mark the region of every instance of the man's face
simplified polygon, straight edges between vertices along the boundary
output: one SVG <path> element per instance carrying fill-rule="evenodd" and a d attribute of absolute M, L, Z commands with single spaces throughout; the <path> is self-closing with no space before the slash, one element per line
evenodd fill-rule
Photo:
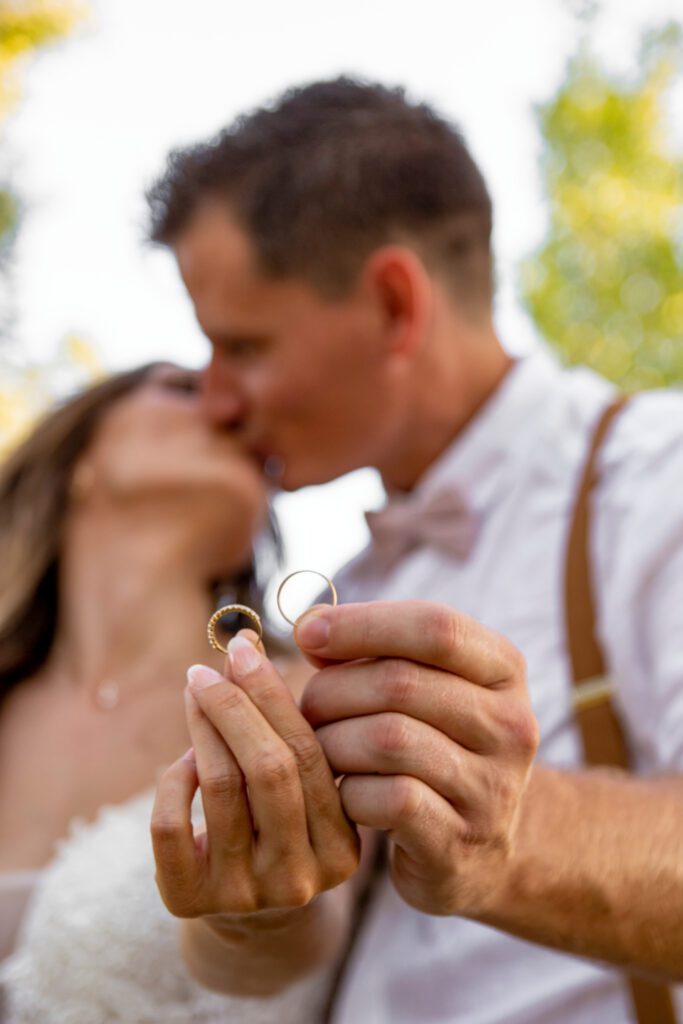
<path fill-rule="evenodd" d="M 328 300 L 301 278 L 270 279 L 258 271 L 248 238 L 219 203 L 203 206 L 174 245 L 179 267 L 200 324 L 212 347 L 212 357 L 203 375 L 204 410 L 214 425 L 236 430 L 249 451 L 267 468 L 280 467 L 278 483 L 288 489 L 324 482 L 364 465 L 381 465 L 393 445 L 401 408 L 393 360 L 387 346 L 384 319 L 372 292 L 361 284 L 341 300 Z"/>

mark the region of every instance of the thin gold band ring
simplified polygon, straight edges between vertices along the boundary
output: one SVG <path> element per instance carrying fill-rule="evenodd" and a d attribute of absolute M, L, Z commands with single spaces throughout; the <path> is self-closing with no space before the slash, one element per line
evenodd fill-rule
<path fill-rule="evenodd" d="M 321 577 L 326 583 L 332 594 L 332 607 L 336 606 L 338 602 L 338 597 L 336 589 L 333 582 L 324 574 L 316 570 L 305 569 L 301 570 L 297 570 L 289 574 L 281 583 L 277 591 L 276 600 L 277 606 L 282 616 L 290 625 L 295 626 L 297 622 L 287 616 L 282 607 L 281 600 L 281 596 L 283 589 L 289 580 L 291 580 L 294 576 L 305 573 L 312 573 Z"/>

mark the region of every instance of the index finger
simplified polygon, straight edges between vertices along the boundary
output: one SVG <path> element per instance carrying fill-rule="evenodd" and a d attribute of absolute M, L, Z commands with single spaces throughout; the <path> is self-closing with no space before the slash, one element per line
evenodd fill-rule
<path fill-rule="evenodd" d="M 316 665 L 322 666 L 331 662 L 373 658 L 402 658 L 454 673 L 482 686 L 495 687 L 510 685 L 524 679 L 524 661 L 519 651 L 509 641 L 472 618 L 445 605 L 426 601 L 379 601 L 336 606 L 322 605 L 312 608 L 297 621 L 294 638 L 305 655 Z"/>
<path fill-rule="evenodd" d="M 228 668 L 232 679 L 243 690 L 266 721 L 292 752 L 295 758 L 303 792 L 307 823 L 311 844 L 317 852 L 340 847 L 340 836 L 345 835 L 347 839 L 355 835 L 343 813 L 333 774 L 313 729 L 303 716 L 287 686 L 274 665 L 264 656 L 243 660 L 245 649 L 238 638 L 247 639 L 242 633 L 228 644 L 229 658 Z M 247 646 L 246 653 L 252 653 Z"/>

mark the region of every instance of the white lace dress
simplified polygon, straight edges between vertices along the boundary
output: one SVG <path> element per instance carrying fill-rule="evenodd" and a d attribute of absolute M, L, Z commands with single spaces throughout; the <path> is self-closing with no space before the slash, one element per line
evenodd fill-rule
<path fill-rule="evenodd" d="M 208 1024 L 314 1024 L 320 1020 L 330 980 L 329 968 L 312 975 L 272 999 L 234 998 L 205 990 L 191 978 L 180 957 L 177 941 L 178 921 L 165 910 L 156 889 L 149 831 L 153 792 L 147 791 L 127 803 L 102 809 L 94 824 L 75 823 L 68 838 L 60 843 L 55 860 L 42 872 L 24 916 L 14 952 L 0 964 L 0 983 L 4 988 L 6 1021 L 10 1024 Z"/>

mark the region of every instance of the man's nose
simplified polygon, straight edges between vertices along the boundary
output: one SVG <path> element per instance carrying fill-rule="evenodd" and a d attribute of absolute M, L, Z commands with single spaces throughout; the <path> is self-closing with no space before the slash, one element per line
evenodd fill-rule
<path fill-rule="evenodd" d="M 229 372 L 213 357 L 200 376 L 200 394 L 203 413 L 207 420 L 216 427 L 238 427 L 245 416 L 245 402 L 235 375 Z"/>

